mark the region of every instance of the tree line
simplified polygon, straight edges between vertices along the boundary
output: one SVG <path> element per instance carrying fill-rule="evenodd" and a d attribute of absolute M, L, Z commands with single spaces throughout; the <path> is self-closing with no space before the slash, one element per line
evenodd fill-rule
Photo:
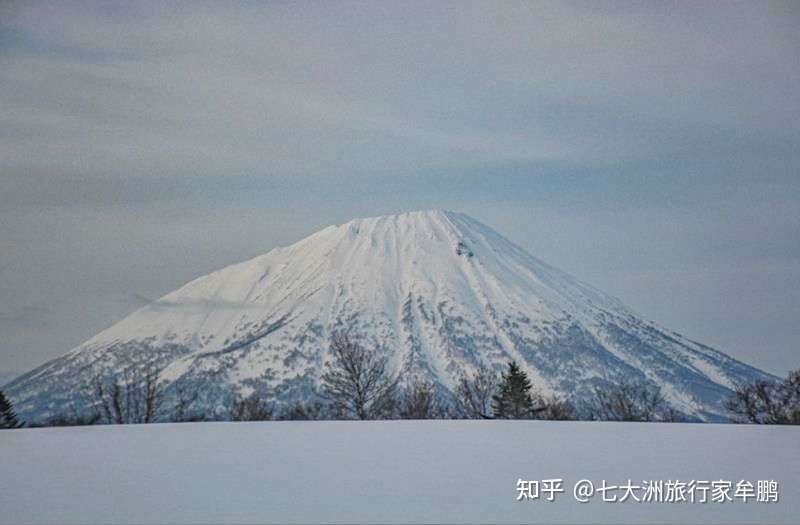
<path fill-rule="evenodd" d="M 509 362 L 501 374 L 488 367 L 480 367 L 472 374 L 459 377 L 454 393 L 423 377 L 410 377 L 402 387 L 399 375 L 391 373 L 387 356 L 365 347 L 347 333 L 335 333 L 330 342 L 331 360 L 325 367 L 318 392 L 310 402 L 298 402 L 278 409 L 264 392 L 254 391 L 245 396 L 234 396 L 227 419 L 235 421 L 346 419 L 372 420 L 381 419 L 515 419 L 679 422 L 686 420 L 684 415 L 670 407 L 658 386 L 641 381 L 624 380 L 614 385 L 594 388 L 589 400 L 577 406 L 567 400 L 540 394 L 533 386 L 525 371 L 515 362 Z M 225 419 L 218 416 L 211 417 L 192 409 L 198 394 L 178 387 L 172 396 L 174 406 L 169 409 L 165 406 L 166 395 L 157 369 L 151 368 L 131 368 L 112 379 L 95 378 L 92 390 L 92 409 L 89 414 L 62 414 L 50 419 L 45 426 L 151 423 L 158 421 L 186 422 Z M 758 381 L 738 387 L 726 404 L 735 422 L 766 424 L 800 424 L 800 369 L 781 382 Z M 9 400 L 0 392 L 0 428 L 18 428 L 25 424 L 19 421 Z"/>

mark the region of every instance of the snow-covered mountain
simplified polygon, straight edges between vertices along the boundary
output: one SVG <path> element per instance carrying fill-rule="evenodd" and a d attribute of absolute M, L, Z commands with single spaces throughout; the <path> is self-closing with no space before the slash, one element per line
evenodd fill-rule
<path fill-rule="evenodd" d="M 200 394 L 194 406 L 208 414 L 225 414 L 233 398 L 259 389 L 279 404 L 311 399 L 328 356 L 327 342 L 332 332 L 346 328 L 389 357 L 392 368 L 404 377 L 424 375 L 451 390 L 460 375 L 483 365 L 502 369 L 510 359 L 522 364 L 539 391 L 580 401 L 590 395 L 593 387 L 631 378 L 656 383 L 674 409 L 703 420 L 726 419 L 723 403 L 736 383 L 772 376 L 637 316 L 620 301 L 536 259 L 492 229 L 463 214 L 445 211 L 425 211 L 357 220 L 324 229 L 292 245 L 203 276 L 143 308 L 64 355 L 16 379 L 5 388 L 22 418 L 32 421 L 43 420 L 73 405 L 76 411 L 90 398 L 93 381 L 100 374 L 113 374 L 130 365 L 151 364 L 158 367 L 167 392 L 190 391 Z"/>

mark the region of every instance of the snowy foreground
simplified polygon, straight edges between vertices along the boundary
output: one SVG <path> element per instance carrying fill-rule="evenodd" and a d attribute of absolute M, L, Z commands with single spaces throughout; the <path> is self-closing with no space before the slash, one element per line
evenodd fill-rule
<path fill-rule="evenodd" d="M 733 425 L 605 423 L 514 421 L 389 421 L 385 422 L 292 422 L 176 424 L 15 430 L 0 432 L 0 523 L 114 523 L 379 522 L 544 522 L 797 523 L 800 511 L 800 428 Z M 718 503 L 606 503 L 596 495 L 589 503 L 577 503 L 572 493 L 574 484 L 583 478 L 611 484 L 657 480 L 772 480 L 779 482 L 779 503 L 734 502 Z M 517 502 L 517 480 L 563 479 L 565 491 L 550 502 L 542 499 Z"/>

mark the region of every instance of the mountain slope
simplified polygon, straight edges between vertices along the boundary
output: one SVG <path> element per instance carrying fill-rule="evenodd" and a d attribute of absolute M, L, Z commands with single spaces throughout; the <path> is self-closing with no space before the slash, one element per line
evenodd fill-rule
<path fill-rule="evenodd" d="M 482 365 L 500 367 L 513 358 L 522 364 L 542 393 L 554 393 L 579 401 L 589 396 L 594 386 L 634 378 L 658 384 L 673 408 L 703 420 L 725 419 L 724 400 L 737 382 L 771 377 L 720 352 L 641 319 L 615 299 L 534 258 L 490 228 L 462 214 L 439 210 L 357 220 L 322 230 L 294 244 L 201 277 L 136 312 L 75 349 L 12 382 L 7 389 L 21 415 L 31 421 L 50 417 L 71 402 L 80 407 L 91 395 L 91 385 L 97 374 L 116 374 L 127 366 L 151 363 L 163 370 L 160 376 L 174 393 L 179 388 L 200 393 L 195 408 L 220 416 L 226 412 L 234 395 L 261 389 L 280 403 L 311 399 L 327 357 L 326 342 L 333 331 L 348 328 L 390 357 L 391 367 L 405 376 L 423 375 L 452 390 L 459 375 Z"/>

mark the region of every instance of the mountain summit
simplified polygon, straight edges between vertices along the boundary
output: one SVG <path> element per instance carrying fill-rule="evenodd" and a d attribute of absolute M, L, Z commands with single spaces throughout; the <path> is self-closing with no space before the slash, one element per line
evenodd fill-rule
<path fill-rule="evenodd" d="M 640 318 L 618 300 L 537 259 L 489 227 L 465 215 L 447 211 L 424 211 L 355 220 L 339 226 L 330 226 L 294 244 L 203 276 L 137 311 L 70 352 L 16 379 L 5 388 L 23 420 L 42 421 L 70 404 L 80 405 L 90 399 L 94 378 L 147 364 L 157 367 L 169 393 L 188 390 L 200 394 L 195 402 L 208 414 L 224 414 L 234 396 L 262 390 L 278 404 L 311 399 L 328 356 L 328 340 L 335 331 L 347 328 L 367 345 L 388 354 L 391 367 L 403 377 L 424 376 L 452 391 L 459 377 L 485 365 L 500 370 L 509 360 L 517 360 L 540 392 L 562 396 L 577 402 L 590 396 L 593 388 L 631 378 L 657 384 L 672 408 L 701 421 L 726 419 L 723 403 L 737 383 L 771 376 L 719 352 Z"/>

